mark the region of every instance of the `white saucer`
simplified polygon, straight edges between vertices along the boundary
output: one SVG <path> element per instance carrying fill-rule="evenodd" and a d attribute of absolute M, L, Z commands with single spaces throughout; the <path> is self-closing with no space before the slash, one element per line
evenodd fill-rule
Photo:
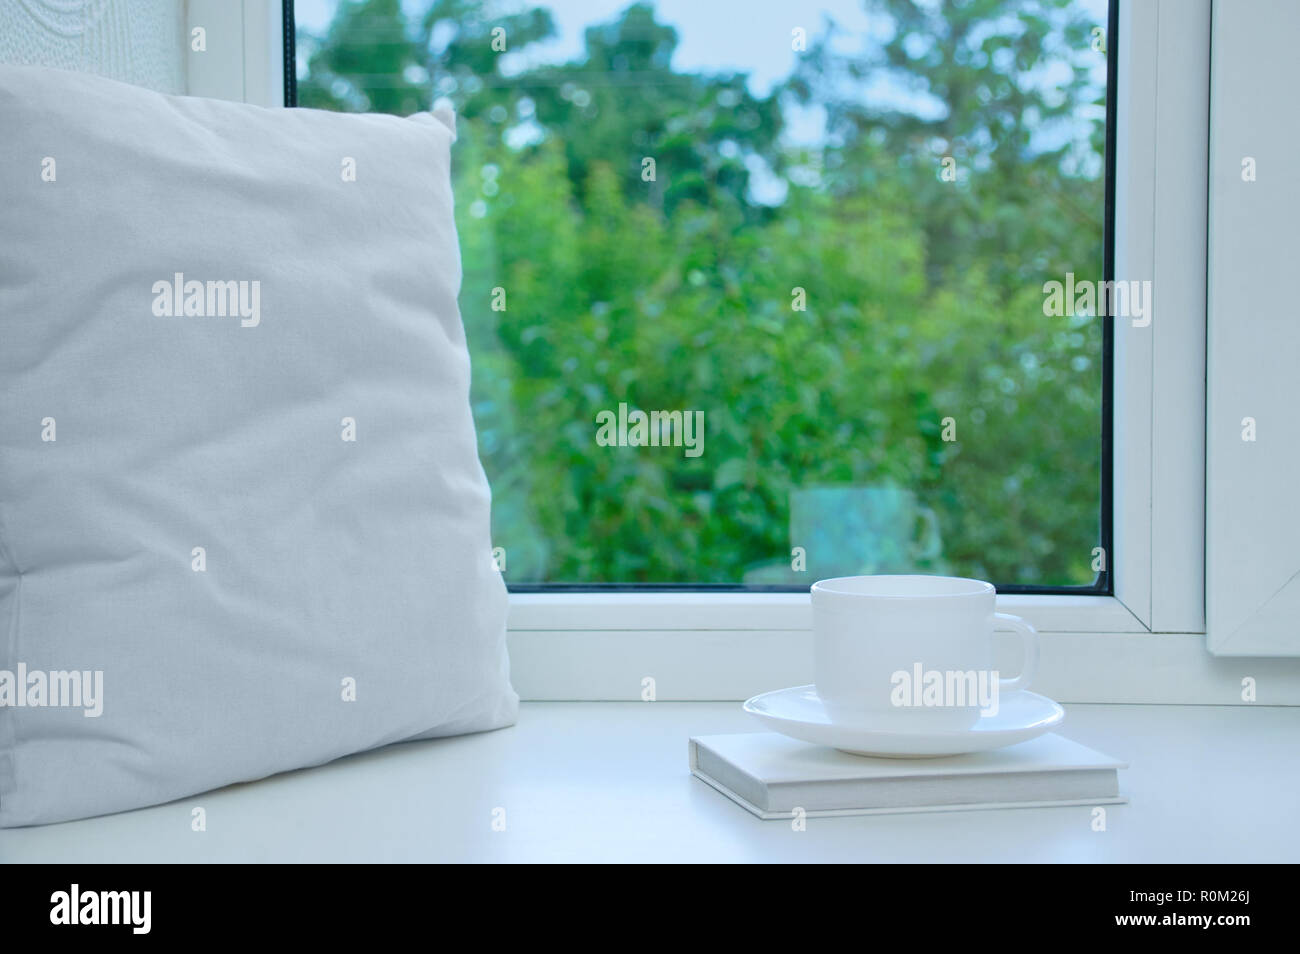
<path fill-rule="evenodd" d="M 829 746 L 857 755 L 899 758 L 922 758 L 961 754 L 1005 747 L 1039 736 L 1060 725 L 1065 711 L 1049 698 L 1027 691 L 1012 692 L 1000 697 L 997 715 L 979 718 L 977 724 L 970 729 L 940 731 L 922 728 L 912 731 L 885 730 L 871 725 L 866 719 L 860 724 L 832 723 L 813 685 L 808 685 L 764 693 L 745 701 L 743 708 L 771 730 L 806 742 Z"/>

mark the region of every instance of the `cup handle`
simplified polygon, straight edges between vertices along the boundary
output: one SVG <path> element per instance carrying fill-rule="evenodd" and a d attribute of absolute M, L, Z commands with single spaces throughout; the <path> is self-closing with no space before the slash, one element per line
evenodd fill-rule
<path fill-rule="evenodd" d="M 1037 630 L 1023 618 L 1005 613 L 994 613 L 995 619 L 1003 622 L 1021 635 L 1023 648 L 1023 662 L 1020 674 L 1014 678 L 1000 678 L 999 683 L 999 693 L 1026 689 L 1036 674 L 1039 657 L 1039 638 Z"/>

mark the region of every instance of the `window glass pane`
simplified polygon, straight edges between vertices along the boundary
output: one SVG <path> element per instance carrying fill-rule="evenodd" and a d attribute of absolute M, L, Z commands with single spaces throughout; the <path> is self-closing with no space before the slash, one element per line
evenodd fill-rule
<path fill-rule="evenodd" d="M 536 5 L 469 0 L 297 0 L 299 105 L 407 114 L 448 100 L 460 113 L 454 182 L 465 272 L 461 303 L 474 363 L 474 415 L 494 496 L 493 533 L 509 582 L 806 585 L 819 577 L 864 572 L 954 573 L 1025 586 L 1093 585 L 1099 570 L 1104 324 L 1087 301 L 1054 304 L 1045 282 L 1076 289 L 1103 278 L 1106 0 L 1021 0 L 966 4 L 898 0 L 669 0 L 631 5 L 613 0 L 549 0 Z"/>

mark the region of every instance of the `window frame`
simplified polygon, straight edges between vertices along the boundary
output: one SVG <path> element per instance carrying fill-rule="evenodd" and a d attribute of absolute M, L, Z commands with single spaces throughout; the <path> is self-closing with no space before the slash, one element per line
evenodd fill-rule
<path fill-rule="evenodd" d="M 1115 323 L 1110 474 L 1113 510 L 1112 595 L 999 593 L 998 609 L 1028 618 L 1045 636 L 1044 657 L 1056 663 L 1038 685 L 1061 701 L 1241 701 L 1231 663 L 1210 663 L 1204 640 L 1204 534 L 1205 270 L 1208 151 L 1210 0 L 1113 3 L 1110 16 L 1110 69 L 1114 217 L 1113 278 L 1152 281 L 1156 291 L 1150 325 L 1138 328 L 1125 319 Z M 641 699 L 643 678 L 654 678 L 656 698 L 727 699 L 789 683 L 793 672 L 810 674 L 811 605 L 808 594 L 688 591 L 587 592 L 512 592 L 509 625 L 512 658 L 522 694 L 529 698 Z M 1160 152 L 1180 158 L 1156 170 Z"/>
<path fill-rule="evenodd" d="M 1241 681 L 1254 663 L 1207 653 L 1205 631 L 1205 361 L 1211 0 L 1117 0 L 1110 12 L 1111 109 L 1113 172 L 1113 272 L 1106 277 L 1152 281 L 1156 291 L 1149 325 L 1140 328 L 1123 319 L 1114 324 L 1109 478 L 1113 520 L 1110 595 L 999 593 L 998 610 L 1024 616 L 1044 634 L 1043 658 L 1035 689 L 1063 702 L 1211 703 L 1242 704 Z M 514 682 L 523 698 L 537 700 L 737 699 L 811 677 L 811 606 L 807 593 L 642 588 L 607 591 L 567 588 L 511 593 L 508 629 Z M 1271 704 L 1300 704 L 1300 658 L 1269 663 Z M 265 19 L 268 29 L 292 29 L 292 11 Z M 997 647 L 1009 670 L 1016 666 L 1010 636 Z"/>
<path fill-rule="evenodd" d="M 1293 319 L 1292 271 L 1297 193 L 1286 175 L 1246 176 L 1243 165 L 1248 158 L 1263 167 L 1286 168 L 1297 139 L 1294 126 L 1276 121 L 1292 109 L 1284 93 L 1294 87 L 1298 73 L 1293 57 L 1278 54 L 1300 19 L 1296 6 L 1283 0 L 1241 0 L 1232 6 L 1215 4 L 1212 29 L 1215 39 L 1211 70 L 1210 238 L 1207 257 L 1207 433 L 1206 610 L 1210 652 L 1231 656 L 1300 656 L 1300 546 L 1300 515 L 1294 507 L 1295 472 L 1300 458 L 1295 409 L 1300 408 L 1300 392 L 1291 358 L 1300 350 L 1300 327 Z M 1242 428 L 1258 414 L 1259 436 L 1248 439 Z"/>
<path fill-rule="evenodd" d="M 186 58 L 187 94 L 243 102 L 269 107 L 282 107 L 295 101 L 292 40 L 293 0 L 187 0 L 185 16 L 185 36 L 181 38 Z M 191 31 L 200 27 L 206 32 L 206 50 L 194 51 L 190 43 Z"/>

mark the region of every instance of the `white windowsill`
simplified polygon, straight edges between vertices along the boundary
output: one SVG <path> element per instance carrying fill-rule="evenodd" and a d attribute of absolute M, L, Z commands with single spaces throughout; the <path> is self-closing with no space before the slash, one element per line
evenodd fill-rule
<path fill-rule="evenodd" d="M 801 833 L 782 820 L 760 821 L 688 774 L 686 741 L 690 735 L 757 730 L 735 703 L 562 703 L 524 705 L 518 726 L 494 733 L 402 745 L 136 812 L 45 827 L 0 831 L 0 859 L 9 862 L 468 862 L 622 861 L 637 862 L 1286 862 L 1300 856 L 1300 828 L 1294 818 L 1294 793 L 1300 784 L 1300 709 L 1255 707 L 1070 706 L 1061 733 L 1131 764 L 1120 773 L 1120 789 L 1132 802 L 1107 807 L 1107 831 L 1093 831 L 1091 807 L 1004 810 L 810 819 Z M 191 810 L 206 808 L 208 831 L 191 832 Z M 493 810 L 505 809 L 506 831 L 492 830 Z"/>

